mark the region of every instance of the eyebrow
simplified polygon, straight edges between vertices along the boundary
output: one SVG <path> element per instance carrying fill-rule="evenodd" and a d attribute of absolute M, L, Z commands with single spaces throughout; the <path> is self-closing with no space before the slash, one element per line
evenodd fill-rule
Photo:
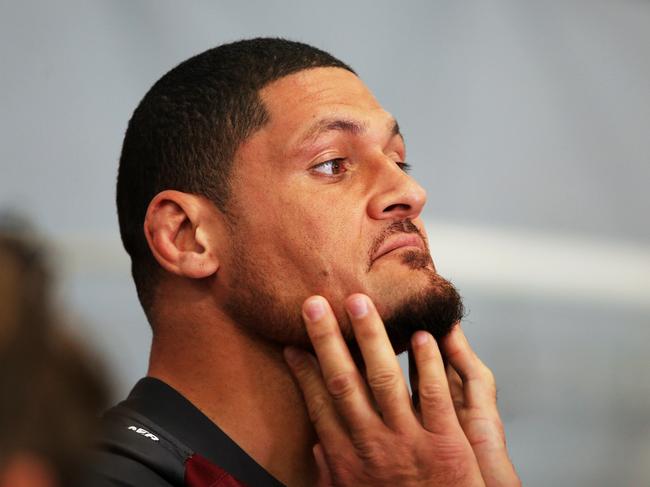
<path fill-rule="evenodd" d="M 367 131 L 367 125 L 354 120 L 334 118 L 326 118 L 318 121 L 310 127 L 300 139 L 297 145 L 299 147 L 307 142 L 315 139 L 322 134 L 327 132 L 334 131 L 346 132 L 355 135 L 361 135 Z M 390 120 L 391 125 L 390 132 L 392 137 L 398 135 L 403 139 L 398 123 L 394 118 Z"/>

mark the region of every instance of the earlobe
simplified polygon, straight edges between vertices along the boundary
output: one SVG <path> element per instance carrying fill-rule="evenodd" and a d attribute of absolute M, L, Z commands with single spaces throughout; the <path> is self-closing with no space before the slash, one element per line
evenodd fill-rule
<path fill-rule="evenodd" d="M 217 272 L 219 265 L 216 250 L 213 246 L 206 228 L 208 221 L 204 207 L 206 203 L 201 197 L 194 195 L 172 190 L 167 190 L 156 195 L 149 205 L 145 218 L 144 227 L 145 235 L 152 253 L 157 262 L 167 271 L 177 275 L 195 279 L 200 279 L 211 276 Z"/>

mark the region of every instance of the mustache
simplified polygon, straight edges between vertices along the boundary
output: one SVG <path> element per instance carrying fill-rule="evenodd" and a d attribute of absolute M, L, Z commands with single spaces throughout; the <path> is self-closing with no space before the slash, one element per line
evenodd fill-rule
<path fill-rule="evenodd" d="M 386 240 L 393 235 L 401 233 L 415 233 L 422 239 L 428 252 L 429 250 L 427 238 L 425 236 L 420 230 L 412 221 L 413 220 L 407 218 L 405 220 L 394 222 L 384 229 L 374 242 L 370 249 L 368 256 L 368 271 L 373 263 L 373 257 Z"/>

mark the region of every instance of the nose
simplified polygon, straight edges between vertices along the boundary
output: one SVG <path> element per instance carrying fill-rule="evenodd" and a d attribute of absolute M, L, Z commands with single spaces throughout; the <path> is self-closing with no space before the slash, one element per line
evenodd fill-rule
<path fill-rule="evenodd" d="M 368 213 L 371 218 L 378 219 L 402 220 L 408 218 L 413 219 L 419 216 L 426 202 L 426 191 L 411 177 L 392 161 L 383 164 L 375 181 L 374 194 L 368 204 Z"/>

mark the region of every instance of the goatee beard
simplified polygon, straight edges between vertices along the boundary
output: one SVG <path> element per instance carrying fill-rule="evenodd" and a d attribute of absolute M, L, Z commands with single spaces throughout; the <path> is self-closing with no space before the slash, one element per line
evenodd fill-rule
<path fill-rule="evenodd" d="M 464 308 L 461 297 L 456 289 L 450 282 L 436 274 L 432 272 L 431 279 L 431 287 L 419 294 L 411 297 L 401 304 L 388 316 L 383 320 L 388 336 L 396 354 L 400 354 L 409 348 L 412 335 L 419 330 L 428 331 L 437 340 L 448 334 L 455 323 L 461 320 L 464 314 Z"/>
<path fill-rule="evenodd" d="M 451 282 L 438 275 L 429 251 L 426 237 L 409 218 L 403 221 L 395 222 L 387 227 L 375 242 L 371 251 L 371 257 L 387 238 L 394 234 L 405 233 L 417 233 L 425 243 L 427 250 L 410 250 L 403 253 L 401 263 L 416 272 L 425 272 L 429 277 L 429 286 L 418 293 L 409 297 L 392 311 L 389 316 L 382 317 L 389 338 L 397 355 L 408 350 L 411 336 L 418 330 L 423 330 L 431 333 L 436 340 L 446 335 L 451 329 L 455 323 L 461 320 L 464 314 L 464 308 L 461 297 Z M 373 264 L 372 258 L 367 269 L 370 270 Z"/>

